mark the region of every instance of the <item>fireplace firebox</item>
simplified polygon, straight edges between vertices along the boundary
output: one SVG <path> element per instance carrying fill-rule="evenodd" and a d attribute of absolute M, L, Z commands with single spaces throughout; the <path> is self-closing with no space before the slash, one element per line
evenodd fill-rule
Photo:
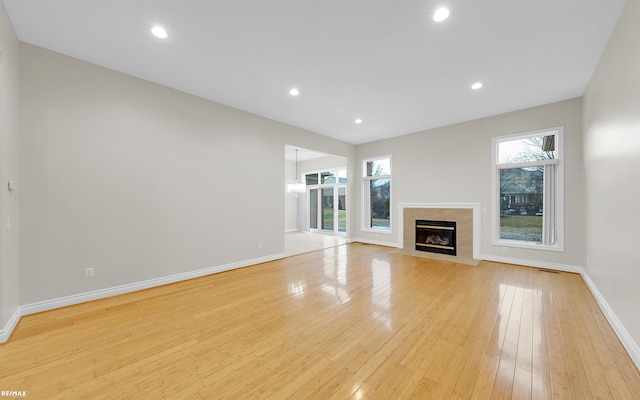
<path fill-rule="evenodd" d="M 456 221 L 450 221 L 416 220 L 416 232 L 415 236 L 416 240 L 415 246 L 415 250 L 444 254 L 456 256 Z"/>

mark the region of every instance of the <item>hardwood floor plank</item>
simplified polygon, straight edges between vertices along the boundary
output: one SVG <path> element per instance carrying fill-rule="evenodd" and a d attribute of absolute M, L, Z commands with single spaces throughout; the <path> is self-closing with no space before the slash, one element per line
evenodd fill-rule
<path fill-rule="evenodd" d="M 568 366 L 568 376 L 573 398 L 580 399 L 588 399 L 593 397 L 589 387 L 589 383 L 586 370 L 579 350 L 577 333 L 574 331 L 573 320 L 573 316 L 576 311 L 575 303 L 575 299 L 571 296 L 571 292 L 562 273 L 559 280 L 552 281 L 553 285 L 553 291 L 557 299 L 556 306 L 560 330 L 560 335 Z"/>
<path fill-rule="evenodd" d="M 570 365 L 568 363 L 565 349 L 563 344 L 558 314 L 556 296 L 552 295 L 553 291 L 550 288 L 550 281 L 553 277 L 546 275 L 543 278 L 543 287 L 546 289 L 543 295 L 544 320 L 547 339 L 547 347 L 546 351 L 549 358 L 550 371 L 549 369 L 552 398 L 557 399 L 569 399 L 573 398 L 569 376 Z"/>
<path fill-rule="evenodd" d="M 533 279 L 533 315 L 532 354 L 532 399 L 537 400 L 552 399 L 551 386 L 552 388 L 550 373 L 551 369 L 548 350 L 549 344 L 547 337 L 547 333 L 546 318 L 544 304 L 544 295 L 545 291 L 544 284 L 544 277 L 545 273 L 539 272 L 534 274 Z"/>
<path fill-rule="evenodd" d="M 31 399 L 355 399 L 580 399 L 599 398 L 632 399 L 640 393 L 640 375 L 579 275 L 567 273 L 550 274 L 531 268 L 484 261 L 476 266 L 399 254 L 381 246 L 351 244 L 24 317 L 9 342 L 0 346 L 0 382 L 3 388 L 27 391 Z"/>
<path fill-rule="evenodd" d="M 520 399 L 531 399 L 532 395 L 533 352 L 533 337 L 534 333 L 533 318 L 534 320 L 533 309 L 534 296 L 533 289 L 533 269 L 523 269 L 523 279 L 520 284 L 522 293 L 522 306 L 519 318 L 520 326 L 518 335 L 516 357 L 513 386 L 512 397 Z"/>

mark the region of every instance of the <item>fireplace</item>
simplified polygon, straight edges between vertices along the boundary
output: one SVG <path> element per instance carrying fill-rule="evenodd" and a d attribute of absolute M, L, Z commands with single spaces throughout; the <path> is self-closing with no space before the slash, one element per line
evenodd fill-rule
<path fill-rule="evenodd" d="M 456 255 L 446 257 L 454 257 L 467 260 L 479 260 L 481 256 L 481 203 L 399 203 L 399 215 L 403 216 L 398 220 L 399 245 L 405 252 L 416 254 L 416 220 L 439 221 L 456 221 L 456 237 L 455 241 Z M 419 252 L 426 256 L 434 253 Z"/>
<path fill-rule="evenodd" d="M 416 241 L 415 246 L 415 250 L 444 254 L 456 256 L 456 221 L 415 220 L 415 235 Z"/>

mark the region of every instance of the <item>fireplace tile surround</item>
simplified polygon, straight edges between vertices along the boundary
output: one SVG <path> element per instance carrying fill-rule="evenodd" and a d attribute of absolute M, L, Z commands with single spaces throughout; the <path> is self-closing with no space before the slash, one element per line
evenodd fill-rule
<path fill-rule="evenodd" d="M 410 250 L 415 248 L 415 226 L 416 220 L 430 220 L 453 221 L 457 224 L 456 236 L 457 257 L 471 259 L 479 259 L 479 226 L 474 227 L 474 222 L 479 225 L 479 215 L 478 214 L 479 204 L 474 203 L 466 204 L 432 204 L 421 203 L 417 204 L 401 204 L 400 209 L 402 217 L 402 225 L 400 243 L 404 250 Z"/>

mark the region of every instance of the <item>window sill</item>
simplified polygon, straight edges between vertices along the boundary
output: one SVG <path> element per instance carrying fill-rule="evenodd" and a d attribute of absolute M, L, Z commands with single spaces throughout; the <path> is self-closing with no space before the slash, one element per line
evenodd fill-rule
<path fill-rule="evenodd" d="M 362 227 L 361 230 L 363 232 L 374 233 L 378 233 L 392 235 L 392 232 L 390 228 L 389 229 L 381 228 L 378 229 L 374 228 L 368 228 Z"/>
<path fill-rule="evenodd" d="M 533 243 L 521 241 L 510 240 L 506 240 L 496 240 L 492 241 L 492 245 L 496 246 L 517 248 L 537 250 L 547 251 L 564 252 L 563 246 L 559 245 L 555 245 L 551 246 L 538 243 Z"/>

